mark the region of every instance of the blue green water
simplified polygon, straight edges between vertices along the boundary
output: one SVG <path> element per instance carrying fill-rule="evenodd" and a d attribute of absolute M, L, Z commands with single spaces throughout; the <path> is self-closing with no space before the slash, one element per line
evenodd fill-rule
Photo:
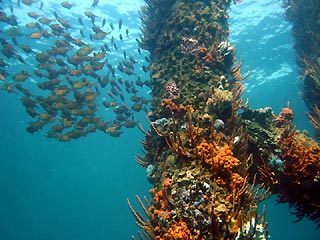
<path fill-rule="evenodd" d="M 99 132 L 67 143 L 62 143 L 56 140 L 45 138 L 42 132 L 31 135 L 25 131 L 29 118 L 15 95 L 0 91 L 1 112 L 0 125 L 0 240 L 14 240 L 37 239 L 41 240 L 88 239 L 129 239 L 138 229 L 126 203 L 127 198 L 134 200 L 136 194 L 148 196 L 149 185 L 145 177 L 145 169 L 136 164 L 134 156 L 141 153 L 143 134 L 136 129 L 127 131 L 119 138 L 112 138 Z M 250 98 L 250 106 L 255 108 L 267 106 L 272 106 L 277 113 L 290 101 L 296 117 L 295 121 L 299 129 L 311 128 L 304 115 L 306 110 L 298 94 L 299 79 L 295 65 L 293 43 L 290 32 L 290 26 L 283 18 L 283 11 L 276 0 L 265 0 L 261 1 L 245 0 L 245 2 L 231 9 L 230 16 L 231 41 L 237 45 L 237 54 L 243 58 L 243 72 L 249 69 L 253 72 L 246 81 L 245 97 Z M 267 200 L 267 218 L 270 228 L 271 239 L 320 239 L 320 232 L 313 223 L 306 220 L 293 224 L 295 219 L 289 212 L 287 204 L 275 205 L 274 197 Z M 110 19 L 116 19 L 120 16 L 127 16 L 126 23 L 130 22 L 132 31 L 138 15 L 131 15 L 139 4 L 124 4 L 120 1 L 109 1 L 99 1 L 111 4 L 106 6 L 100 11 L 106 11 Z M 140 117 L 145 126 L 144 118 Z"/>

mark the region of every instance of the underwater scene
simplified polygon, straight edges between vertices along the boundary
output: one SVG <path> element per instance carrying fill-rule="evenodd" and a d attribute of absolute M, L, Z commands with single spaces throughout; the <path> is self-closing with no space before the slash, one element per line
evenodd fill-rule
<path fill-rule="evenodd" d="M 297 1 L 263 0 L 228 1 L 134 0 L 55 1 L 49 0 L 1 0 L 0 5 L 0 96 L 1 111 L 0 130 L 0 240 L 42 239 L 229 239 L 320 239 L 320 155 L 319 144 L 320 114 L 316 90 L 307 92 L 302 86 L 302 76 L 314 79 L 320 75 L 320 67 L 298 57 L 297 39 L 292 29 L 295 23 L 288 10 L 294 9 Z M 310 63 L 311 70 L 302 74 L 300 62 Z M 319 12 L 320 5 L 311 0 Z"/>

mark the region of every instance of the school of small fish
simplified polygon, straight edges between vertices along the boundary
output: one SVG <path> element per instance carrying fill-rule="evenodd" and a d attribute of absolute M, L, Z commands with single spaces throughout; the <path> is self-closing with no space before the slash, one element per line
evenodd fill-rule
<path fill-rule="evenodd" d="M 123 19 L 119 19 L 117 23 L 107 23 L 106 17 L 98 15 L 95 10 L 99 5 L 99 1 L 95 0 L 88 6 L 90 10 L 82 13 L 72 12 L 77 3 L 72 3 L 65 1 L 59 3 L 59 8 L 70 13 L 66 17 L 57 10 L 48 10 L 52 15 L 45 14 L 44 10 L 46 6 L 45 1 L 32 0 L 2 1 L 0 7 L 0 73 L 1 89 L 19 96 L 21 102 L 31 119 L 26 130 L 32 134 L 43 129 L 47 137 L 59 139 L 61 141 L 69 141 L 100 130 L 114 137 L 118 137 L 122 132 L 123 127 L 132 128 L 137 124 L 134 115 L 142 110 L 147 111 L 147 107 L 150 100 L 145 95 L 139 96 L 142 88 L 148 87 L 148 62 L 148 57 L 138 46 L 138 38 L 134 40 L 136 48 L 132 49 L 132 43 L 126 50 L 126 40 L 131 37 L 128 28 L 124 27 Z M 20 15 L 15 15 L 16 10 L 22 8 L 31 10 L 25 12 L 28 22 L 19 21 Z M 76 21 L 77 25 L 70 23 Z"/>

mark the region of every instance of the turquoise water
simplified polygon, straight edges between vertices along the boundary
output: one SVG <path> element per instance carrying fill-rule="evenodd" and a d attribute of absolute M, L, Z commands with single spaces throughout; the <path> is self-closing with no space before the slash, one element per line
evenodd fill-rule
<path fill-rule="evenodd" d="M 54 139 L 47 139 L 41 131 L 31 135 L 25 131 L 29 118 L 15 95 L 0 91 L 1 112 L 0 132 L 0 240 L 11 240 L 39 239 L 43 240 L 70 239 L 129 239 L 138 229 L 126 203 L 127 197 L 134 201 L 136 194 L 148 196 L 149 185 L 145 177 L 145 169 L 136 164 L 134 156 L 141 153 L 143 134 L 137 129 L 127 131 L 119 138 L 112 138 L 99 132 L 67 143 L 62 143 Z M 277 114 L 290 101 L 296 117 L 295 122 L 300 129 L 311 128 L 304 115 L 306 110 L 298 95 L 299 82 L 294 57 L 293 42 L 290 32 L 290 26 L 283 18 L 283 9 L 279 7 L 280 1 L 265 0 L 261 1 L 245 0 L 245 2 L 230 10 L 231 41 L 237 45 L 237 54 L 243 58 L 243 73 L 250 69 L 252 73 L 246 81 L 245 97 L 250 98 L 250 106 L 255 108 L 267 106 L 272 106 Z M 320 234 L 313 223 L 306 220 L 293 224 L 295 219 L 289 212 L 287 204 L 275 205 L 275 197 L 267 200 L 267 218 L 269 222 L 271 239 L 320 239 Z M 122 1 L 109 1 L 99 1 L 103 6 L 99 11 L 104 12 L 109 21 L 116 22 L 121 16 L 132 34 L 132 41 L 125 43 L 136 50 L 134 38 L 138 35 L 137 10 L 142 1 L 130 1 L 130 5 Z M 139 116 L 140 120 L 146 125 L 143 116 Z M 83 6 L 79 2 L 79 8 Z"/>
<path fill-rule="evenodd" d="M 255 0 L 245 0 L 244 2 L 231 8 L 230 15 L 230 22 L 231 42 L 236 43 L 238 60 L 242 57 L 243 65 L 242 70 L 244 74 L 247 70 L 252 70 L 249 76 L 245 81 L 245 88 L 244 97 L 249 98 L 249 105 L 254 108 L 259 108 L 267 106 L 272 107 L 276 115 L 280 112 L 282 108 L 287 106 L 288 100 L 295 115 L 294 122 L 298 129 L 313 132 L 311 124 L 305 116 L 307 110 L 299 95 L 299 89 L 301 82 L 295 62 L 295 55 L 293 46 L 294 42 L 291 35 L 291 25 L 284 18 L 284 10 L 281 6 L 281 1 L 273 0 L 253 1 Z M 297 240 L 304 239 L 320 239 L 320 231 L 316 229 L 316 225 L 308 220 L 303 220 L 297 223 L 293 223 L 296 219 L 291 215 L 287 204 L 276 204 L 276 195 L 266 201 L 267 211 L 267 218 L 269 222 L 269 228 L 272 239 L 293 239 Z"/>
<path fill-rule="evenodd" d="M 288 100 L 295 114 L 295 123 L 298 129 L 306 129 L 312 132 L 312 127 L 305 115 L 306 109 L 299 95 L 299 89 L 301 82 L 300 78 L 297 72 L 297 67 L 295 63 L 294 43 L 291 34 L 291 26 L 284 18 L 284 10 L 281 6 L 281 1 L 275 0 L 267 0 L 259 1 L 247 0 L 240 4 L 231 8 L 230 15 L 230 23 L 231 41 L 236 44 L 238 58 L 243 60 L 243 72 L 251 70 L 249 77 L 245 80 L 245 92 L 244 96 L 249 98 L 250 107 L 257 108 L 268 106 L 272 107 L 275 113 L 278 114 L 282 108 L 287 106 Z"/>

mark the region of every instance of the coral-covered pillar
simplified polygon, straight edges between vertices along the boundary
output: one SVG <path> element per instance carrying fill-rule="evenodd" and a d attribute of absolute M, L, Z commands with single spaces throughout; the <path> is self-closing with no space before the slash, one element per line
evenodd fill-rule
<path fill-rule="evenodd" d="M 150 51 L 151 57 L 150 71 L 151 77 L 149 84 L 152 90 L 153 99 L 150 113 L 148 115 L 150 129 L 145 132 L 145 155 L 137 158 L 138 163 L 146 167 L 149 181 L 155 185 L 150 191 L 152 197 L 151 201 L 136 196 L 145 214 L 140 214 L 129 204 L 138 224 L 144 231 L 140 234 L 140 238 L 155 239 L 251 239 L 258 235 L 261 239 L 267 239 L 268 235 L 263 215 L 258 217 L 257 204 L 266 197 L 266 192 L 263 186 L 256 186 L 257 181 L 255 175 L 249 176 L 248 170 L 253 160 L 252 155 L 248 150 L 248 138 L 238 111 L 246 106 L 241 97 L 243 89 L 242 81 L 246 76 L 240 73 L 241 62 L 235 59 L 235 47 L 229 42 L 228 17 L 227 9 L 231 2 L 226 0 L 206 1 L 147 0 L 145 5 L 141 10 L 143 36 L 140 43 L 141 47 Z"/>
<path fill-rule="evenodd" d="M 286 0 L 282 2 L 286 10 L 285 15 L 288 21 L 292 22 L 292 34 L 294 38 L 295 44 L 296 58 L 302 80 L 301 87 L 301 94 L 304 101 L 309 110 L 308 117 L 313 124 L 316 130 L 316 134 L 320 139 L 320 59 L 320 2 L 317 0 Z"/>

